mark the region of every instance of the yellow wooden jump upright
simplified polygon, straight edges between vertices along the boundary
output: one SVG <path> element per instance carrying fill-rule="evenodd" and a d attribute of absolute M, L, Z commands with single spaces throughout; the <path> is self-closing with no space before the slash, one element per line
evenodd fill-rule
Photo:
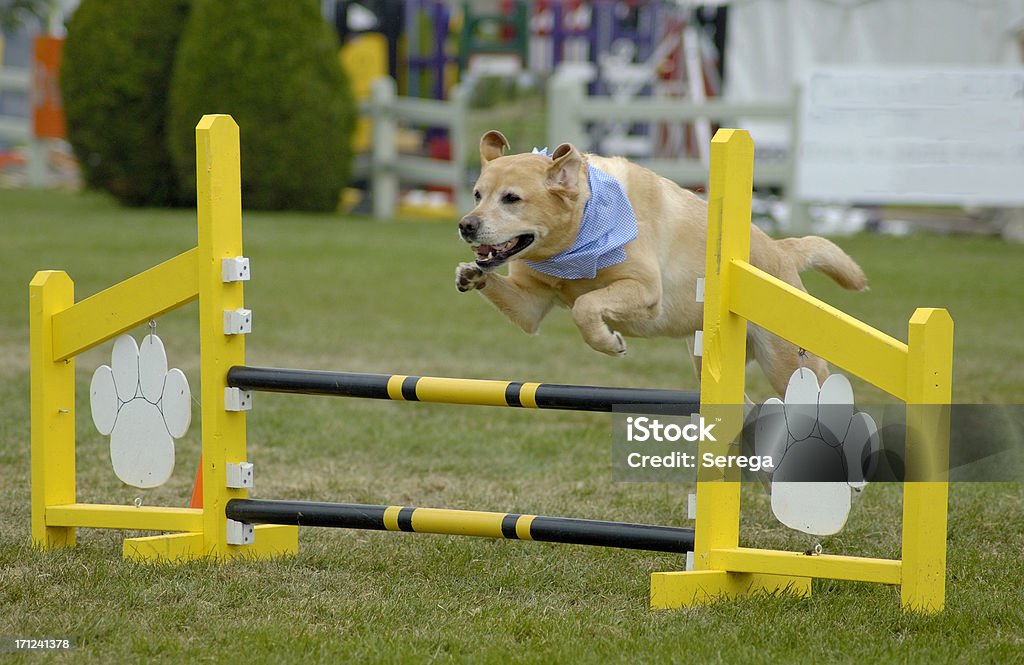
<path fill-rule="evenodd" d="M 225 410 L 227 368 L 244 362 L 244 336 L 225 333 L 224 312 L 242 307 L 244 281 L 224 281 L 221 261 L 242 256 L 241 212 L 238 127 L 229 115 L 207 115 L 197 125 L 198 246 L 88 298 L 75 303 L 73 282 L 64 271 L 40 271 L 30 284 L 31 444 L 32 486 L 32 542 L 42 549 L 73 546 L 77 527 L 149 530 L 173 533 L 125 540 L 122 553 L 128 558 L 184 560 L 201 557 L 261 557 L 297 551 L 297 526 L 260 526 L 252 545 L 229 545 L 224 507 L 229 498 L 245 498 L 246 490 L 227 488 L 226 464 L 246 461 L 245 412 Z M 198 298 L 200 311 L 202 450 L 204 486 L 203 509 L 77 503 L 76 498 L 75 452 L 75 356 L 135 327 Z"/>
<path fill-rule="evenodd" d="M 953 323 L 944 309 L 918 309 L 910 319 L 907 345 L 753 267 L 749 262 L 753 143 L 746 131 L 723 129 L 712 140 L 707 240 L 701 394 L 701 415 L 722 418 L 730 427 L 718 428 L 737 436 L 744 391 L 747 322 L 759 325 L 873 384 L 910 405 L 950 405 L 951 398 Z M 904 482 L 902 558 L 894 560 L 756 549 L 739 546 L 740 483 L 704 473 L 698 477 L 693 571 L 654 572 L 651 583 L 651 604 L 654 609 L 706 604 L 714 600 L 786 589 L 798 595 L 810 595 L 812 578 L 829 578 L 899 585 L 904 609 L 937 613 L 944 605 L 946 552 L 947 486 L 943 472 L 949 444 L 948 411 L 932 408 L 915 410 L 908 407 L 906 465 L 927 481 Z M 702 450 L 723 454 L 729 446 L 701 443 Z"/>

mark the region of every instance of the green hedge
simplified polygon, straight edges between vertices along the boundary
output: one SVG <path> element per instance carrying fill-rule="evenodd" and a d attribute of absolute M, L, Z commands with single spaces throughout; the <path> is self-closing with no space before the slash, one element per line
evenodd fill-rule
<path fill-rule="evenodd" d="M 340 191 L 349 181 L 352 155 L 350 137 L 357 109 L 338 60 L 338 39 L 322 18 L 316 0 L 197 0 L 180 42 L 170 88 L 169 147 L 185 196 L 195 196 L 195 160 L 194 127 L 204 113 L 226 113 L 232 115 L 241 128 L 242 201 L 248 208 L 333 211 L 337 206 Z"/>
<path fill-rule="evenodd" d="M 83 0 L 71 18 L 64 50 L 60 84 L 70 140 L 88 186 L 109 191 L 124 203 L 131 205 L 172 205 L 178 203 L 180 191 L 167 148 L 167 82 L 170 78 L 177 44 L 191 5 L 189 0 L 140 1 L 136 0 Z"/>

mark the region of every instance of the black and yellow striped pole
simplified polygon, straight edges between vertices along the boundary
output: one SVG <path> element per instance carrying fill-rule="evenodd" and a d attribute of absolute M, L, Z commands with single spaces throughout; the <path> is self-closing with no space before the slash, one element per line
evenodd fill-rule
<path fill-rule="evenodd" d="M 679 407 L 680 414 L 698 412 L 700 394 L 695 392 L 655 389 L 624 388 L 509 381 L 361 373 L 238 366 L 229 369 L 226 381 L 230 387 L 258 391 L 339 396 L 389 400 L 585 411 L 610 412 L 617 406 L 640 405 L 669 405 Z"/>
<path fill-rule="evenodd" d="M 397 531 L 512 539 L 680 553 L 692 551 L 694 529 L 651 525 L 508 513 L 374 505 L 269 500 L 234 499 L 226 504 L 226 515 L 229 519 L 252 524 L 269 524 Z"/>

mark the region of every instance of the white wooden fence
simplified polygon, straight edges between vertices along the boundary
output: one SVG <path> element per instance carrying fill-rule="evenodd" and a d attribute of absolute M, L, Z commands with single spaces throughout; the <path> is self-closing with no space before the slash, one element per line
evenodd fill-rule
<path fill-rule="evenodd" d="M 29 187 L 40 187 L 45 184 L 46 176 L 43 146 L 32 135 L 29 117 L 0 115 L 0 141 L 26 145 L 27 175 Z M 31 94 L 32 77 L 30 68 L 0 67 L 0 93 L 7 91 L 19 92 L 27 95 Z"/>
<path fill-rule="evenodd" d="M 472 208 L 470 174 L 465 164 L 469 91 L 457 85 L 450 101 L 398 97 L 394 80 L 384 77 L 373 82 L 371 99 L 361 106 L 361 112 L 374 120 L 370 152 L 356 156 L 355 173 L 368 181 L 372 192 L 372 214 L 376 219 L 394 218 L 400 200 L 400 185 L 433 185 L 453 188 L 457 210 L 464 212 Z M 755 163 L 754 185 L 781 187 L 790 201 L 797 227 L 803 208 L 794 199 L 795 152 L 797 107 L 796 96 L 788 103 L 732 103 L 716 100 L 693 103 L 686 100 L 641 98 L 624 102 L 605 97 L 588 97 L 586 83 L 578 77 L 555 74 L 548 82 L 547 137 L 550 146 L 569 141 L 586 150 L 588 146 L 587 125 L 594 122 L 623 123 L 681 123 L 714 121 L 719 124 L 734 126 L 737 118 L 781 120 L 793 124 L 791 143 L 785 159 Z M 397 137 L 399 126 L 410 124 L 447 129 L 451 144 L 451 160 L 443 160 L 399 153 Z M 708 165 L 704 159 L 684 156 L 675 158 L 640 158 L 633 161 L 683 185 L 707 184 Z"/>
<path fill-rule="evenodd" d="M 371 100 L 361 110 L 372 118 L 373 124 L 370 154 L 356 156 L 355 173 L 369 180 L 371 186 L 373 217 L 381 219 L 393 218 L 398 206 L 401 183 L 451 187 L 455 194 L 457 210 L 466 211 L 472 208 L 469 179 L 465 163 L 466 147 L 465 140 L 468 94 L 461 86 L 456 86 L 449 101 L 398 97 L 394 80 L 388 77 L 382 77 L 373 82 Z M 397 138 L 399 127 L 406 123 L 447 129 L 450 140 L 451 160 L 444 160 L 399 153 Z"/>
<path fill-rule="evenodd" d="M 736 126 L 737 119 L 772 119 L 790 123 L 792 127 L 790 146 L 795 145 L 797 109 L 796 97 L 787 102 L 738 103 L 712 99 L 697 103 L 682 99 L 635 98 L 627 100 L 616 100 L 609 97 L 592 97 L 587 95 L 586 82 L 578 77 L 555 74 L 548 82 L 548 121 L 547 134 L 552 145 L 569 142 L 585 150 L 589 144 L 587 125 L 594 122 L 615 123 L 692 123 L 712 121 L 723 126 Z M 680 184 L 690 185 L 707 182 L 708 165 L 704 159 L 684 156 L 669 158 L 636 158 L 632 160 Z M 784 187 L 788 192 L 795 173 L 794 151 L 790 149 L 785 159 L 774 163 L 754 163 L 754 185 Z"/>

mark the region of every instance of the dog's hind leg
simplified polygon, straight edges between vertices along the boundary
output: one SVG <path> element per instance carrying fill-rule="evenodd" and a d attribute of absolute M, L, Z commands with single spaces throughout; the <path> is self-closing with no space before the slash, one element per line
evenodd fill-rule
<path fill-rule="evenodd" d="M 686 339 L 687 346 L 695 373 L 696 380 L 699 386 L 702 376 L 702 361 L 700 356 L 696 354 L 695 340 L 693 336 L 691 336 Z"/>
<path fill-rule="evenodd" d="M 803 351 L 794 344 L 775 335 L 751 323 L 748 332 L 748 346 L 752 349 L 754 357 L 762 368 L 776 393 L 781 396 L 785 394 L 790 377 L 797 369 L 802 367 L 814 372 L 820 384 L 829 374 L 827 363 L 819 357 Z"/>

